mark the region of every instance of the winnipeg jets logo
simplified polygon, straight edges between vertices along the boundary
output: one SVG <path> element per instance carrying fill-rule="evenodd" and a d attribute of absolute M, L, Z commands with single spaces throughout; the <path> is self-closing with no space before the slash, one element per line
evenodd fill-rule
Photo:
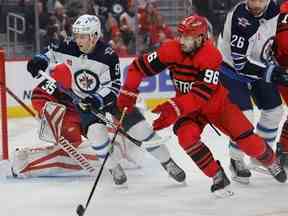
<path fill-rule="evenodd" d="M 92 92 L 97 90 L 98 89 L 100 84 L 98 76 L 92 72 L 88 70 L 79 70 L 81 71 L 77 71 L 74 76 L 75 80 L 75 82 L 78 88 L 82 91 L 86 93 Z"/>
<path fill-rule="evenodd" d="M 260 57 L 263 62 L 268 63 L 273 61 L 273 57 L 274 55 L 273 50 L 274 40 L 274 36 L 272 37 L 270 37 L 265 43 L 262 48 Z"/>
<path fill-rule="evenodd" d="M 243 17 L 239 17 L 238 20 L 238 24 L 243 27 L 246 28 L 246 27 L 251 25 L 247 19 Z"/>

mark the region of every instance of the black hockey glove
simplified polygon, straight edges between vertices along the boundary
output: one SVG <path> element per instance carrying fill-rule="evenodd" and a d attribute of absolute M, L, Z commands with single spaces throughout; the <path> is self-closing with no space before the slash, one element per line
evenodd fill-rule
<path fill-rule="evenodd" d="M 78 106 L 82 111 L 86 112 L 90 112 L 92 109 L 97 111 L 101 111 L 103 107 L 103 100 L 101 96 L 95 95 L 90 95 L 83 99 L 82 98 L 78 104 Z"/>
<path fill-rule="evenodd" d="M 32 77 L 34 78 L 38 78 L 39 76 L 39 70 L 41 70 L 45 71 L 48 66 L 49 61 L 47 57 L 45 55 L 39 54 L 37 55 L 36 55 L 28 62 L 27 67 L 28 72 L 31 73 Z"/>
<path fill-rule="evenodd" d="M 283 67 L 282 67 L 275 65 L 270 65 L 266 71 L 265 75 L 264 73 L 264 78 L 266 82 L 272 82 L 276 84 L 285 85 L 283 86 L 288 86 L 288 71 Z"/>

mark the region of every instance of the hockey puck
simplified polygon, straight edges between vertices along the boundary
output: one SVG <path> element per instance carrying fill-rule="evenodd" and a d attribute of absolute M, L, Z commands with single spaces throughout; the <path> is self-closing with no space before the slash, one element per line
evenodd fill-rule
<path fill-rule="evenodd" d="M 76 211 L 78 215 L 79 216 L 83 216 L 85 211 L 85 207 L 84 209 L 83 205 L 79 204 Z"/>

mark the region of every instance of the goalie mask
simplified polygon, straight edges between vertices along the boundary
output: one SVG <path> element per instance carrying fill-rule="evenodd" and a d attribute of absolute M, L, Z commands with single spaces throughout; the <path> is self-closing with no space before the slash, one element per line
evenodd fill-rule
<path fill-rule="evenodd" d="M 178 32 L 180 35 L 179 39 L 181 46 L 182 51 L 186 53 L 192 53 L 202 46 L 203 42 L 208 38 L 208 24 L 205 18 L 201 16 L 195 15 L 187 17 L 178 25 Z"/>

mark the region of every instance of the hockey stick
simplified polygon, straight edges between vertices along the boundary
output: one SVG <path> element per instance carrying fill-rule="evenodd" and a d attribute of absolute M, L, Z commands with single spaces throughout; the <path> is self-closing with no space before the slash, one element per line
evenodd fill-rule
<path fill-rule="evenodd" d="M 34 111 L 30 108 L 18 97 L 6 86 L 5 87 L 5 89 L 9 95 L 19 103 L 31 116 L 36 117 L 36 115 Z M 4 85 L 1 81 L 0 84 L 0 85 L 4 86 Z"/>
<path fill-rule="evenodd" d="M 78 215 L 79 216 L 83 216 L 90 202 L 95 190 L 101 176 L 105 165 L 108 158 L 110 154 L 110 152 L 109 151 L 106 155 L 102 164 L 99 172 L 96 178 L 90 193 L 87 201 L 85 205 L 85 207 L 81 204 L 78 205 L 76 211 Z M 127 107 L 126 109 L 125 107 L 122 113 L 118 124 L 115 132 L 113 136 L 112 140 L 110 144 L 112 146 L 109 148 L 113 148 L 113 145 L 118 134 L 126 112 L 127 111 Z"/>

